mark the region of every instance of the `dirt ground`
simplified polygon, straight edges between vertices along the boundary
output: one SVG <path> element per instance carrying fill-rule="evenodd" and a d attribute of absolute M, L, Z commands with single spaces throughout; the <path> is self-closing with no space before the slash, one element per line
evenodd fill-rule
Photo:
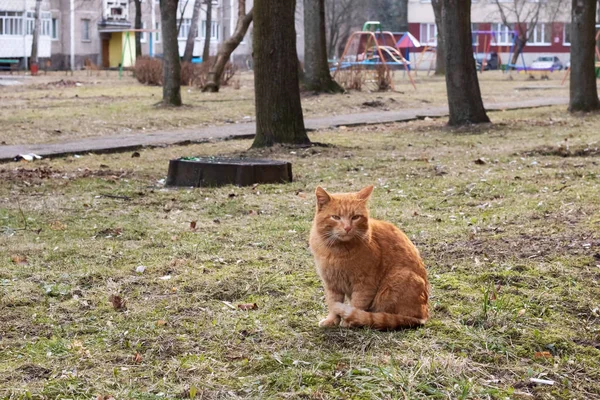
<path fill-rule="evenodd" d="M 600 399 L 600 173 L 598 115 L 570 116 L 560 107 L 493 113 L 493 124 L 462 130 L 449 130 L 441 119 L 311 132 L 311 140 L 328 145 L 303 148 L 281 146 L 265 150 L 248 150 L 251 141 L 242 140 L 142 150 L 136 159 L 129 153 L 94 155 L 0 165 L 0 398 L 69 399 L 234 399 L 245 398 L 308 399 Z M 362 329 L 319 329 L 317 323 L 326 313 L 322 288 L 306 243 L 314 210 L 314 188 L 319 184 L 334 192 L 356 190 L 368 184 L 376 185 L 371 206 L 372 216 L 393 222 L 403 229 L 420 250 L 429 271 L 432 319 L 421 329 L 385 332 Z M 192 155 L 269 157 L 293 162 L 293 184 L 189 189 L 164 188 L 168 159 Z M 23 88 L 27 95 L 55 90 Z M 151 107 L 151 87 L 145 95 L 144 107 Z M 255 309 L 241 310 L 238 305 L 257 303 Z M 237 92 L 228 89 L 221 96 L 235 96 Z M 123 97 L 132 83 L 123 84 Z"/>
<path fill-rule="evenodd" d="M 195 88 L 183 87 L 182 92 L 184 107 L 174 110 L 155 106 L 162 97 L 162 88 L 141 85 L 128 73 L 120 80 L 116 71 L 103 71 L 96 73 L 78 72 L 73 75 L 62 73 L 50 73 L 33 77 L 3 75 L 1 82 L 12 77 L 21 84 L 10 86 L 0 86 L 0 144 L 45 143 L 92 136 L 146 133 L 153 131 L 227 124 L 252 121 L 254 117 L 253 77 L 251 72 L 239 73 L 230 86 L 224 87 L 219 94 L 203 93 Z M 325 95 L 317 96 L 303 92 L 302 101 L 305 117 L 360 113 L 375 110 L 395 110 L 441 106 L 447 105 L 445 83 L 442 77 L 427 76 L 427 72 L 418 72 L 416 78 L 417 90 L 413 89 L 403 72 L 395 72 L 395 90 L 384 92 L 369 92 L 370 85 L 365 84 L 362 91 L 351 91 L 343 95 Z M 553 97 L 568 97 L 568 85 L 560 86 L 563 73 L 550 74 L 550 80 L 531 80 L 525 75 L 514 73 L 510 75 L 495 71 L 479 74 L 483 99 L 487 102 L 507 102 L 542 96 Z"/>

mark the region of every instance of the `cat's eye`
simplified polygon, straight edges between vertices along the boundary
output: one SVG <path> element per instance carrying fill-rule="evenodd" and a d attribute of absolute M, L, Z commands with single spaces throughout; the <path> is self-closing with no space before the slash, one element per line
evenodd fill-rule
<path fill-rule="evenodd" d="M 336 215 L 332 215 L 331 218 L 334 220 L 339 221 L 341 219 L 340 216 Z"/>
<path fill-rule="evenodd" d="M 360 219 L 361 215 L 354 215 L 352 218 L 352 220 L 356 220 Z"/>

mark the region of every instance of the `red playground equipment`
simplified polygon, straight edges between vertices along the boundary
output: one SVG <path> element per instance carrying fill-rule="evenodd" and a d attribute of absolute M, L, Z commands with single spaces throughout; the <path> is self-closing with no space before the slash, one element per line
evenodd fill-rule
<path fill-rule="evenodd" d="M 380 22 L 376 21 L 367 21 L 364 25 L 362 31 L 353 32 L 350 36 L 347 42 L 339 62 L 335 68 L 333 76 L 334 78 L 340 70 L 357 66 L 369 70 L 383 68 L 386 78 L 394 89 L 393 81 L 391 78 L 391 71 L 393 66 L 397 69 L 404 69 L 413 87 L 416 89 L 415 83 L 410 73 L 410 63 L 402 54 L 396 46 L 396 40 L 392 32 L 382 30 Z"/>

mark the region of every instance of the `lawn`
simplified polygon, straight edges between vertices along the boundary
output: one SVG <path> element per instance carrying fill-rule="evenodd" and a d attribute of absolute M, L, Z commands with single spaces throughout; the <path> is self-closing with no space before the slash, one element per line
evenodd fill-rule
<path fill-rule="evenodd" d="M 72 76 L 57 72 L 21 80 L 24 84 L 17 86 L 0 86 L 0 145 L 55 142 L 78 138 L 104 135 L 141 134 L 163 130 L 172 130 L 252 121 L 254 117 L 253 77 L 251 72 L 240 73 L 230 86 L 224 87 L 220 93 L 203 93 L 194 88 L 183 87 L 182 92 L 184 107 L 174 110 L 155 106 L 162 97 L 162 88 L 142 85 L 129 75 L 119 79 L 115 71 L 92 73 L 80 72 Z M 301 101 L 307 118 L 340 114 L 352 114 L 377 110 L 395 110 L 447 106 L 444 77 L 427 76 L 425 72 L 420 72 L 416 78 L 417 90 L 412 88 L 402 72 L 395 72 L 395 91 L 383 92 L 369 92 L 370 85 L 365 84 L 362 92 L 352 91 L 344 95 L 328 95 L 316 96 L 305 92 Z M 568 85 L 560 86 L 563 74 L 558 72 L 551 74 L 550 81 L 528 81 L 526 76 L 514 73 L 510 76 L 496 71 L 482 73 L 479 77 L 484 101 L 492 103 L 514 101 L 516 97 L 521 100 L 536 97 L 568 97 Z"/>
<path fill-rule="evenodd" d="M 600 215 L 598 205 L 600 183 L 599 116 L 568 116 L 562 106 L 532 110 L 492 113 L 494 124 L 455 132 L 444 127 L 444 120 L 413 121 L 409 123 L 312 132 L 311 140 L 328 145 L 308 148 L 278 147 L 263 151 L 249 150 L 250 140 L 144 150 L 139 159 L 127 154 L 89 155 L 0 166 L 0 398 L 73 399 L 251 398 L 460 399 L 600 399 Z M 432 317 L 424 328 L 389 332 L 318 328 L 317 323 L 326 313 L 322 289 L 306 242 L 314 209 L 314 187 L 319 184 L 334 192 L 354 190 L 375 183 L 371 214 L 395 223 L 409 235 L 424 256 L 432 287 Z M 163 186 L 168 160 L 182 155 L 214 155 L 268 157 L 292 161 L 296 179 L 290 184 L 174 190 Z M 241 311 L 237 305 L 256 303 L 257 309 Z M 531 377 L 554 384 L 533 383 Z"/>

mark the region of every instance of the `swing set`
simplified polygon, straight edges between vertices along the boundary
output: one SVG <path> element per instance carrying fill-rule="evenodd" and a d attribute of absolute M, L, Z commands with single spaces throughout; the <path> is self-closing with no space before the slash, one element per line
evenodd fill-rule
<path fill-rule="evenodd" d="M 490 55 L 492 46 L 497 47 L 498 61 L 498 67 L 504 69 L 504 72 L 510 72 L 511 69 L 523 69 L 527 72 L 527 69 L 523 53 L 521 55 L 522 67 L 516 64 L 512 64 L 512 60 L 516 45 L 518 34 L 516 31 L 510 32 L 505 32 L 490 30 L 473 30 L 472 32 L 474 40 L 473 44 L 475 57 L 480 53 L 480 37 L 483 37 L 483 46 L 481 47 L 483 55 L 480 68 L 478 65 L 481 73 L 484 73 L 489 53 Z M 510 42 L 506 41 L 500 41 L 499 39 L 503 33 L 512 36 L 512 40 Z M 503 53 L 508 53 L 508 59 L 506 64 L 503 64 L 501 54 Z"/>
<path fill-rule="evenodd" d="M 380 21 L 366 21 L 362 30 L 354 32 L 350 35 L 338 64 L 333 74 L 334 79 L 339 71 L 357 66 L 368 71 L 374 71 L 377 75 L 379 69 L 383 69 L 384 78 L 394 90 L 393 80 L 390 66 L 396 66 L 404 69 L 413 87 L 416 89 L 415 83 L 410 73 L 410 63 L 396 47 L 396 41 L 394 36 L 391 31 L 383 31 Z"/>

